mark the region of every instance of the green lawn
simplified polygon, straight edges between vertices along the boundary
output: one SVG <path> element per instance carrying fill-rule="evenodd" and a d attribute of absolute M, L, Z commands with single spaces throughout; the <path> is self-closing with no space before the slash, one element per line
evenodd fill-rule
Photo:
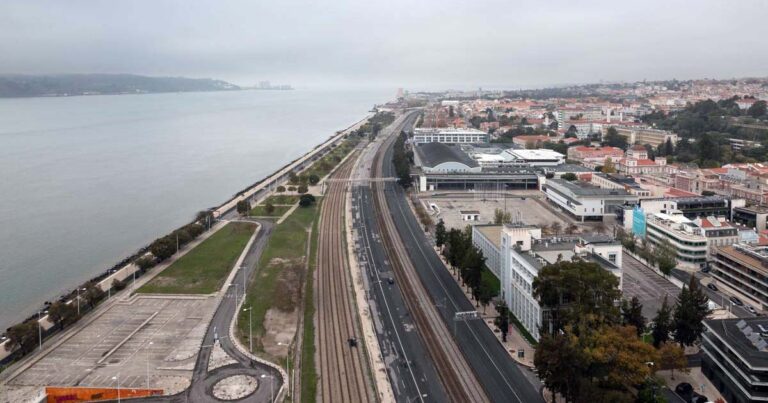
<path fill-rule="evenodd" d="M 316 268 L 317 260 L 316 262 L 318 239 L 317 232 L 319 217 L 316 216 L 313 226 L 312 236 L 310 248 L 310 269 L 307 275 L 307 280 L 305 286 L 304 311 L 301 359 L 302 364 L 300 376 L 301 378 L 301 401 L 308 403 L 316 402 L 317 376 L 315 365 L 315 332 L 313 319 L 315 311 L 313 288 L 313 274 Z"/>
<path fill-rule="evenodd" d="M 308 236 L 308 231 L 316 217 L 319 206 L 317 202 L 313 206 L 306 208 L 299 207 L 282 223 L 275 227 L 260 258 L 256 273 L 249 283 L 245 306 L 253 306 L 252 318 L 254 341 L 254 350 L 263 352 L 260 339 L 265 332 L 264 323 L 266 312 L 273 307 L 286 312 L 290 312 L 297 308 L 301 302 L 302 286 L 306 277 L 305 267 Z M 238 322 L 239 333 L 247 345 L 248 324 L 248 314 L 241 312 Z"/>
<path fill-rule="evenodd" d="M 485 266 L 481 274 L 481 283 L 485 284 L 495 291 L 497 293 L 493 296 L 496 296 L 500 294 L 501 287 L 500 280 Z"/>
<path fill-rule="evenodd" d="M 297 203 L 299 200 L 299 196 L 295 195 L 284 195 L 279 194 L 273 195 L 268 197 L 262 204 L 266 204 L 270 203 L 274 205 L 291 205 Z"/>
<path fill-rule="evenodd" d="M 358 136 L 350 136 L 328 154 L 314 163 L 299 175 L 308 176 L 314 174 L 320 178 L 323 178 L 355 147 L 360 140 Z"/>
<path fill-rule="evenodd" d="M 255 205 L 248 214 L 251 216 L 259 216 L 280 217 L 292 207 L 288 206 L 281 205 L 273 206 L 274 210 L 269 214 L 266 210 L 266 206 L 262 205 Z"/>
<path fill-rule="evenodd" d="M 256 225 L 250 223 L 234 222 L 228 224 L 171 265 L 148 283 L 141 287 L 137 292 L 146 293 L 194 294 L 208 294 L 218 291 L 252 235 Z"/>

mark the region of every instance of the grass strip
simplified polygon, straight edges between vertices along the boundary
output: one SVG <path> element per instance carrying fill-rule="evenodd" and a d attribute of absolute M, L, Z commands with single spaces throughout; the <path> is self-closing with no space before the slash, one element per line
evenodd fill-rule
<path fill-rule="evenodd" d="M 183 256 L 137 291 L 141 293 L 194 294 L 209 294 L 218 291 L 252 235 L 256 225 L 251 223 L 237 222 L 231 222 Z"/>

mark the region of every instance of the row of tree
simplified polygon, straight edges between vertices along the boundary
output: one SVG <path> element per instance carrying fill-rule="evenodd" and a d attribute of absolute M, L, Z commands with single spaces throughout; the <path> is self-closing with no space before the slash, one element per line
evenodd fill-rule
<path fill-rule="evenodd" d="M 497 295 L 499 290 L 495 289 L 487 282 L 482 281 L 485 268 L 485 258 L 482 251 L 472 243 L 472 229 L 468 225 L 464 231 L 454 228 L 447 232 L 442 218 L 435 227 L 435 241 L 454 272 L 460 279 L 463 285 L 468 287 L 477 305 L 482 305 L 485 310 L 493 298 Z"/>
<path fill-rule="evenodd" d="M 405 132 L 401 132 L 394 145 L 392 162 L 394 165 L 399 184 L 405 188 L 411 187 L 412 179 L 410 173 L 410 167 L 413 162 L 413 152 L 406 149 L 405 144 L 408 136 Z"/>
<path fill-rule="evenodd" d="M 693 345 L 703 330 L 701 322 L 709 312 L 706 297 L 694 281 L 680 293 L 673 313 L 665 299 L 652 325 L 653 344 L 646 343 L 640 338 L 646 329 L 646 322 L 642 314 L 642 306 L 636 298 L 617 305 L 621 295 L 616 277 L 596 264 L 577 260 L 560 262 L 543 268 L 533 283 L 533 292 L 542 307 L 544 320 L 534 362 L 540 376 L 546 387 L 569 402 L 593 402 L 632 401 L 637 399 L 636 390 L 640 390 L 639 396 L 648 395 L 643 390 L 659 383 L 652 375 L 659 369 L 685 369 L 686 361 L 682 346 Z"/>

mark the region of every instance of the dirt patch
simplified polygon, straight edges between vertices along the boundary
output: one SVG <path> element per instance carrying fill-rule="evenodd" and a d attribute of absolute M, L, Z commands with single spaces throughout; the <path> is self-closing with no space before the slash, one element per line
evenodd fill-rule
<path fill-rule="evenodd" d="M 301 300 L 302 294 L 302 287 L 304 272 L 304 264 L 300 261 L 294 261 L 283 264 L 276 281 L 275 288 L 275 297 L 273 307 L 283 312 L 293 312 L 296 308 Z"/>
<path fill-rule="evenodd" d="M 283 358 L 287 356 L 289 347 L 292 342 L 297 329 L 299 317 L 298 310 L 290 312 L 286 312 L 275 309 L 271 309 L 266 312 L 264 324 L 267 333 L 261 339 L 261 344 L 265 353 L 272 357 Z"/>

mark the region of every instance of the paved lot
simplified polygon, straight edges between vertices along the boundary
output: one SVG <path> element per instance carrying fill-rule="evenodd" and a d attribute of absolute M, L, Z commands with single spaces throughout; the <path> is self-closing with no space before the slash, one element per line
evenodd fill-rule
<path fill-rule="evenodd" d="M 431 202 L 438 206 L 440 212 L 436 218 L 442 218 L 448 228 L 463 228 L 469 224 L 487 224 L 493 222 L 495 209 L 501 209 L 510 212 L 514 221 L 519 216 L 524 223 L 535 225 L 550 225 L 556 221 L 564 228 L 567 224 L 536 201 L 533 197 L 543 197 L 540 192 L 532 191 L 525 191 L 523 195 L 512 193 L 508 194 L 506 198 L 502 195 L 475 193 L 468 192 L 463 194 L 455 193 L 442 195 L 438 194 L 433 196 L 421 195 L 421 199 L 429 206 Z M 462 221 L 461 210 L 477 210 L 480 214 L 480 220 L 476 222 Z"/>
<path fill-rule="evenodd" d="M 661 306 L 664 296 L 667 295 L 669 306 L 674 304 L 680 289 L 672 283 L 659 275 L 632 257 L 625 253 L 623 256 L 623 295 L 627 300 L 636 295 L 643 305 L 643 314 L 649 321 L 655 316 L 657 311 Z"/>
<path fill-rule="evenodd" d="M 115 304 L 88 325 L 58 346 L 51 350 L 29 368 L 10 381 L 9 386 L 34 385 L 117 387 L 117 379 L 111 379 L 119 376 L 120 388 L 143 387 L 147 386 L 147 370 L 150 376 L 150 387 L 169 389 L 188 383 L 207 323 L 214 307 L 214 298 L 208 297 L 193 298 L 155 297 L 139 296 L 127 302 Z"/>

